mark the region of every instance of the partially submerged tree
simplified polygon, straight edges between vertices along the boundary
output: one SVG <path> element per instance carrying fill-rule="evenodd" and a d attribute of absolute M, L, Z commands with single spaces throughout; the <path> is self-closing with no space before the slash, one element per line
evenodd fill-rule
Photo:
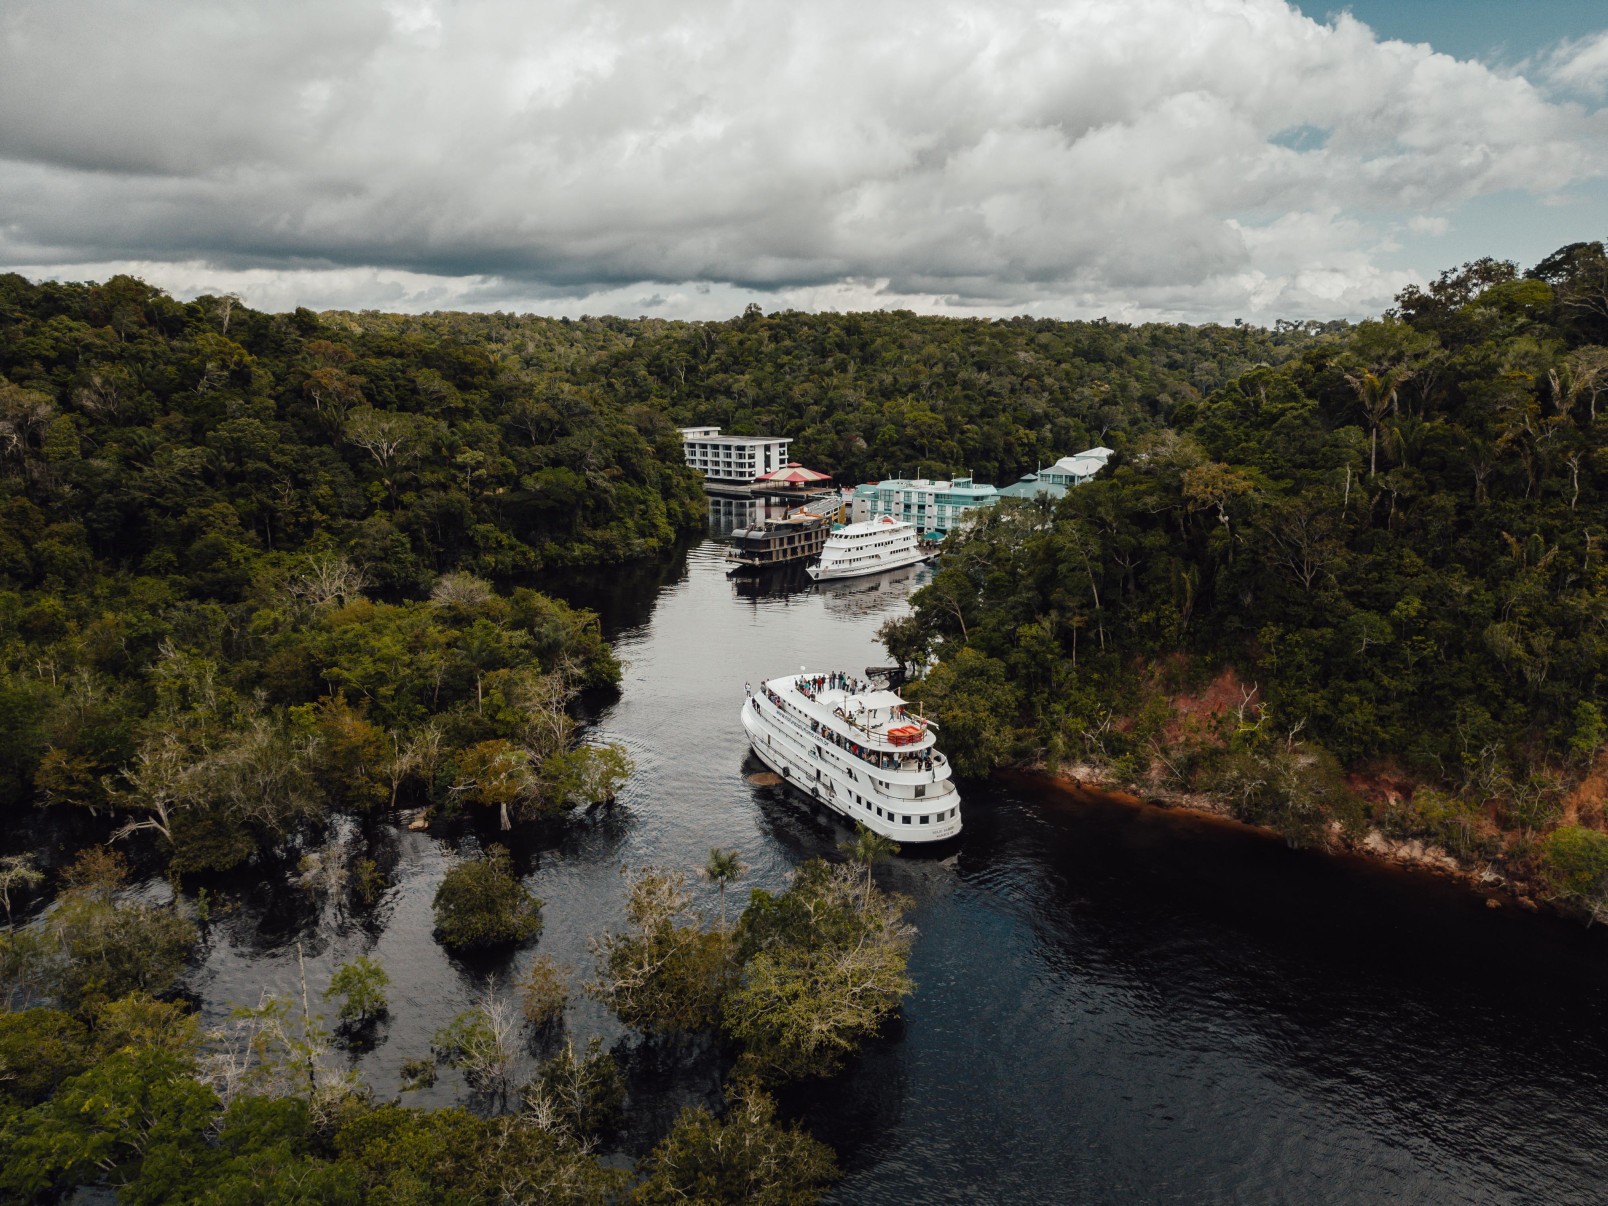
<path fill-rule="evenodd" d="M 541 932 L 541 903 L 512 873 L 507 854 L 501 847 L 492 847 L 484 858 L 466 860 L 450 868 L 436 892 L 433 905 L 437 935 L 444 946 L 467 949 L 515 945 L 530 941 Z"/>
<path fill-rule="evenodd" d="M 853 860 L 863 865 L 865 870 L 865 881 L 862 907 L 869 907 L 873 883 L 872 874 L 875 864 L 900 853 L 900 846 L 887 837 L 876 833 L 860 823 L 856 823 L 855 838 L 841 844 L 840 848 Z"/>
<path fill-rule="evenodd" d="M 471 802 L 497 811 L 500 830 L 509 830 L 522 805 L 532 802 L 537 798 L 537 779 L 529 752 L 502 738 L 479 743 L 464 751 L 459 760 L 460 777 L 453 789 Z"/>
<path fill-rule="evenodd" d="M 739 851 L 718 848 L 712 848 L 701 875 L 716 884 L 719 892 L 719 925 L 723 931 L 726 927 L 726 891 L 728 883 L 741 878 L 749 868 L 742 862 Z"/>
<path fill-rule="evenodd" d="M 618 1123 L 626 1096 L 625 1083 L 614 1056 L 603 1049 L 601 1038 L 593 1037 L 588 1043 L 583 1054 L 578 1054 L 570 1040 L 542 1067 L 538 1075 L 524 1090 L 522 1096 L 527 1114 L 545 1129 L 563 1131 L 579 1141 L 590 1142 Z"/>
<path fill-rule="evenodd" d="M 548 755 L 541 763 L 539 774 L 539 788 L 542 798 L 554 809 L 586 808 L 611 802 L 634 771 L 636 766 L 623 747 L 617 744 L 581 745 L 571 749 L 560 749 Z"/>
<path fill-rule="evenodd" d="M 251 1096 L 300 1098 L 316 1118 L 327 1123 L 356 1090 L 355 1072 L 331 1062 L 331 1042 L 320 1015 L 311 1013 L 304 991 L 300 999 L 265 993 L 256 1005 L 237 1007 L 211 1042 L 202 1069 L 202 1077 L 225 1105 Z"/>
<path fill-rule="evenodd" d="M 195 926 L 172 907 L 115 899 L 122 869 L 113 860 L 98 858 L 81 863 L 69 872 L 69 887 L 61 894 L 44 927 L 53 951 L 47 973 L 54 997 L 65 1007 L 84 1014 L 138 990 L 159 996 L 175 986 L 198 936 Z"/>
<path fill-rule="evenodd" d="M 442 1063 L 461 1071 L 471 1087 L 482 1092 L 499 1092 L 507 1088 L 507 1079 L 514 1060 L 514 1018 L 505 1001 L 488 986 L 475 1007 L 456 1015 L 447 1025 L 436 1032 L 432 1040 L 432 1051 Z"/>
<path fill-rule="evenodd" d="M 882 1025 L 914 987 L 906 969 L 915 930 L 902 920 L 905 901 L 876 891 L 862 892 L 855 869 L 811 859 L 798 869 L 789 890 L 776 896 L 757 889 L 737 929 L 742 975 L 724 1002 L 724 1026 L 743 1045 L 745 1062 L 765 1076 L 787 1079 L 831 1074 Z"/>
<path fill-rule="evenodd" d="M 538 955 L 519 980 L 521 1011 L 527 1022 L 539 1030 L 553 1025 L 562 1019 L 569 997 L 569 981 L 573 969 L 558 962 L 549 955 Z"/>
<path fill-rule="evenodd" d="M 355 1026 L 365 1025 L 383 1016 L 389 1010 L 385 990 L 391 978 L 377 959 L 364 955 L 342 964 L 335 971 L 323 995 L 326 1000 L 339 999 L 338 1017 L 342 1022 Z"/>
<path fill-rule="evenodd" d="M 796 1124 L 784 1125 L 775 1120 L 775 1102 L 755 1086 L 741 1085 L 732 1091 L 732 1101 L 724 1117 L 718 1119 L 702 1106 L 684 1110 L 670 1132 L 638 1166 L 643 1178 L 633 1197 L 644 1206 L 678 1206 L 689 1202 L 751 1206 L 806 1206 L 817 1201 L 839 1174 L 831 1149 L 810 1136 Z"/>
<path fill-rule="evenodd" d="M 609 933 L 592 943 L 597 960 L 597 980 L 587 985 L 588 991 L 613 1009 L 629 1025 L 648 1032 L 704 1029 L 716 1023 L 729 975 L 727 952 L 728 937 L 721 931 L 704 930 L 701 919 L 692 910 L 682 874 L 648 868 L 631 876 L 627 913 L 632 928 L 626 933 Z"/>

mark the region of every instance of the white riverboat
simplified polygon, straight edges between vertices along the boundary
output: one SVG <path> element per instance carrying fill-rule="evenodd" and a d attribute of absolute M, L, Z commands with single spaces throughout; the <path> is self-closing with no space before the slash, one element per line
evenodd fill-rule
<path fill-rule="evenodd" d="M 876 573 L 918 563 L 927 559 L 928 554 L 919 547 L 918 534 L 913 525 L 885 516 L 878 519 L 845 525 L 832 531 L 827 537 L 817 562 L 807 567 L 807 571 L 814 580 L 841 579 Z"/>
<path fill-rule="evenodd" d="M 762 681 L 756 690 L 750 686 L 741 717 L 754 754 L 787 783 L 850 819 L 901 844 L 935 842 L 960 833 L 959 797 L 947 758 L 936 749 L 935 724 L 909 711 L 901 697 L 893 691 L 876 689 L 846 672 L 807 672 Z"/>

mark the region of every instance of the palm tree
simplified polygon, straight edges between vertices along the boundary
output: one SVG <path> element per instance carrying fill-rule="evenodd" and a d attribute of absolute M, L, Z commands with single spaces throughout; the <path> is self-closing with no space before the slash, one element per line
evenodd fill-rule
<path fill-rule="evenodd" d="M 703 873 L 706 878 L 718 885 L 720 897 L 720 925 L 722 930 L 726 929 L 726 915 L 725 900 L 727 882 L 741 878 L 748 868 L 741 860 L 737 850 L 723 850 L 719 848 L 711 848 Z"/>
<path fill-rule="evenodd" d="M 866 873 L 865 888 L 862 910 L 868 906 L 872 882 L 872 869 L 875 864 L 898 853 L 901 846 L 886 837 L 876 833 L 857 822 L 854 840 L 842 843 L 840 848 L 854 860 L 864 864 Z"/>
<path fill-rule="evenodd" d="M 1413 376 L 1415 371 L 1405 364 L 1383 369 L 1378 373 L 1364 369 L 1359 375 L 1345 374 L 1346 381 L 1352 386 L 1370 424 L 1371 441 L 1370 454 L 1370 480 L 1375 476 L 1379 429 L 1395 404 L 1399 387 Z"/>

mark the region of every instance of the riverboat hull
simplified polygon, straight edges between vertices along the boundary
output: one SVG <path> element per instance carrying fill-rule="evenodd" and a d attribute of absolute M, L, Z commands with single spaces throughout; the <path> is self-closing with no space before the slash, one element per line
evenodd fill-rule
<path fill-rule="evenodd" d="M 807 572 L 814 581 L 831 581 L 873 575 L 925 562 L 934 555 L 930 552 L 917 548 L 881 563 L 865 566 L 828 567 L 823 569 L 819 563 L 808 565 Z"/>
<path fill-rule="evenodd" d="M 783 721 L 775 705 L 756 694 L 744 702 L 742 720 L 753 754 L 789 786 L 847 819 L 904 845 L 928 844 L 954 838 L 961 832 L 960 797 L 945 772 L 880 771 L 856 764 L 844 751 Z"/>

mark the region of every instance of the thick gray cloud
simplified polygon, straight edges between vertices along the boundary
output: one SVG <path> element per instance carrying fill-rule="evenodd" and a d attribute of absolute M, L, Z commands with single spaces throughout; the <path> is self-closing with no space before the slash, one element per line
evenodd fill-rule
<path fill-rule="evenodd" d="M 81 277 L 129 267 L 173 288 L 235 288 L 256 304 L 461 305 L 726 314 L 750 297 L 780 304 L 1183 316 L 1347 314 L 1378 308 L 1412 274 L 1399 245 L 1438 235 L 1465 202 L 1511 190 L 1564 199 L 1608 166 L 1608 116 L 1482 66 L 1376 38 L 1352 18 L 1317 25 L 1278 0 L 864 0 L 794 5 L 476 0 L 369 3 L 221 0 L 11 0 L 0 12 L 0 264 Z M 1554 87 L 1600 81 L 1589 41 L 1537 73 Z"/>

